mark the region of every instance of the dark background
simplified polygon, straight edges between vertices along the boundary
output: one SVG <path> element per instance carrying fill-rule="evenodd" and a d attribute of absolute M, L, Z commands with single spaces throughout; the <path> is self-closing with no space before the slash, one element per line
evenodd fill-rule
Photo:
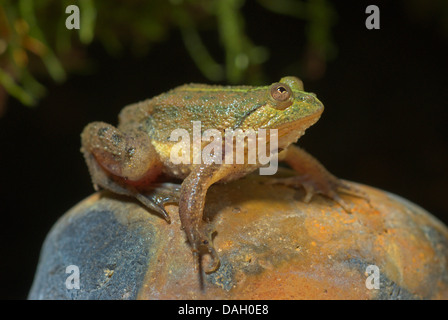
<path fill-rule="evenodd" d="M 419 204 L 448 225 L 447 179 L 448 175 L 448 92 L 447 88 L 448 54 L 448 33 L 430 18 L 418 19 L 409 14 L 401 1 L 373 2 L 360 1 L 353 2 L 339 1 L 334 4 L 339 17 L 333 34 L 338 51 L 336 59 L 328 63 L 325 76 L 318 80 L 305 82 L 305 89 L 316 93 L 327 107 L 320 121 L 309 130 L 299 143 L 322 162 L 335 175 L 393 192 Z M 79 134 L 87 123 L 98 120 L 116 124 L 118 112 L 124 105 L 148 98 L 184 83 L 193 82 L 209 82 L 200 73 L 185 50 L 178 32 L 173 30 L 168 41 L 153 47 L 149 56 L 138 59 L 129 54 L 113 59 L 98 45 L 90 46 L 89 55 L 96 63 L 96 70 L 89 75 L 71 76 L 62 86 L 43 80 L 50 92 L 35 109 L 26 108 L 13 99 L 9 99 L 7 111 L 0 120 L 0 211 L 2 219 L 0 235 L 0 299 L 25 299 L 32 282 L 42 243 L 48 231 L 61 215 L 93 191 L 88 172 L 81 155 Z M 269 47 L 271 54 L 266 64 L 267 75 L 272 83 L 288 73 L 289 61 L 301 51 L 304 25 L 295 19 L 272 13 L 249 1 L 243 6 L 247 32 L 255 43 Z M 377 3 L 381 11 L 381 30 L 367 30 L 365 26 L 365 6 Z"/>

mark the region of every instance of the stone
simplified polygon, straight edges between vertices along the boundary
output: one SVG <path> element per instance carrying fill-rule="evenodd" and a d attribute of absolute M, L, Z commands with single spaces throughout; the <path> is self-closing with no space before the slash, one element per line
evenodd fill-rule
<path fill-rule="evenodd" d="M 131 199 L 104 192 L 96 193 L 81 202 L 60 218 L 45 240 L 29 299 L 448 299 L 448 229 L 437 219 L 420 207 L 396 195 L 360 184 L 354 184 L 371 197 L 371 206 L 363 199 L 342 195 L 343 199 L 355 206 L 351 214 L 347 213 L 336 203 L 324 197 L 315 196 L 310 203 L 303 203 L 303 190 L 265 183 L 269 177 L 252 174 L 242 179 L 226 184 L 216 184 L 211 187 L 207 196 L 205 214 L 215 228 L 214 245 L 221 259 L 220 269 L 208 275 L 197 268 L 185 234 L 181 228 L 176 204 L 165 206 L 173 222 L 169 225 L 163 218 L 147 210 Z M 66 268 L 71 265 L 79 267 L 79 289 L 69 287 L 65 284 L 70 275 Z M 282 170 L 276 177 L 293 174 L 288 170 Z M 202 263 L 207 263 L 209 257 L 204 255 Z"/>

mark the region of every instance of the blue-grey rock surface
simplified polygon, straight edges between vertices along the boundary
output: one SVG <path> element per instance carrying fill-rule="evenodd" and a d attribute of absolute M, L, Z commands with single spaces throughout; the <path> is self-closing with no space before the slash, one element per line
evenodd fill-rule
<path fill-rule="evenodd" d="M 149 249 L 152 245 L 153 235 L 150 228 L 146 228 L 144 237 L 139 227 L 135 228 L 130 228 L 118 220 L 116 214 L 107 206 L 94 206 L 78 210 L 75 215 L 68 215 L 61 218 L 48 235 L 43 246 L 39 264 L 33 285 L 29 294 L 29 299 L 135 299 L 145 276 L 150 255 Z M 79 271 L 79 289 L 73 286 L 76 280 L 72 278 L 75 274 L 71 269 L 67 270 L 68 266 L 76 266 Z"/>

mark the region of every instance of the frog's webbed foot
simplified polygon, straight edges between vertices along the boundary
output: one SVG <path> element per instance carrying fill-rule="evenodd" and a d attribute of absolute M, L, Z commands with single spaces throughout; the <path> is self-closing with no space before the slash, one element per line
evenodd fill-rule
<path fill-rule="evenodd" d="M 339 193 L 343 193 L 362 198 L 371 206 L 369 197 L 363 192 L 354 186 L 336 177 L 326 170 L 322 164 L 309 154 L 302 149 L 294 145 L 290 145 L 284 154 L 284 160 L 300 175 L 288 178 L 283 178 L 273 179 L 268 183 L 275 184 L 281 184 L 297 188 L 301 186 L 305 189 L 305 193 L 304 201 L 309 202 L 315 194 L 320 194 L 331 199 L 340 205 L 346 212 L 351 213 L 354 208 L 349 205 L 340 197 Z"/>
<path fill-rule="evenodd" d="M 155 211 L 164 217 L 165 220 L 169 223 L 171 223 L 171 219 L 165 209 L 165 204 L 172 203 L 178 203 L 180 196 L 181 185 L 172 183 L 162 183 L 158 184 L 154 184 L 152 189 L 147 193 L 140 193 L 134 189 L 133 192 L 133 196 L 145 206 Z"/>
<path fill-rule="evenodd" d="M 340 179 L 331 176 L 328 180 L 317 181 L 308 175 L 303 175 L 301 176 L 296 176 L 284 178 L 273 178 L 266 182 L 269 184 L 280 184 L 295 188 L 303 187 L 305 194 L 303 201 L 309 203 L 315 194 L 320 194 L 338 203 L 347 213 L 352 213 L 353 207 L 344 201 L 338 193 L 342 193 L 365 199 L 370 206 L 371 206 L 369 197 L 364 192 Z"/>

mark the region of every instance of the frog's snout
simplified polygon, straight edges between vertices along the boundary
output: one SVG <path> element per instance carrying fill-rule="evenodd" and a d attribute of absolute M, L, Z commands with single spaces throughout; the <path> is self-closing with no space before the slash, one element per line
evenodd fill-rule
<path fill-rule="evenodd" d="M 305 99 L 304 102 L 308 105 L 310 106 L 310 112 L 312 112 L 315 116 L 319 116 L 323 113 L 324 109 L 324 106 L 322 102 L 317 98 L 315 94 L 308 94 Z"/>
<path fill-rule="evenodd" d="M 306 103 L 308 105 L 314 107 L 312 108 L 317 110 L 315 111 L 323 111 L 324 106 L 322 102 L 317 98 L 316 94 L 312 93 L 306 93 L 297 97 L 298 102 L 302 103 Z"/>

